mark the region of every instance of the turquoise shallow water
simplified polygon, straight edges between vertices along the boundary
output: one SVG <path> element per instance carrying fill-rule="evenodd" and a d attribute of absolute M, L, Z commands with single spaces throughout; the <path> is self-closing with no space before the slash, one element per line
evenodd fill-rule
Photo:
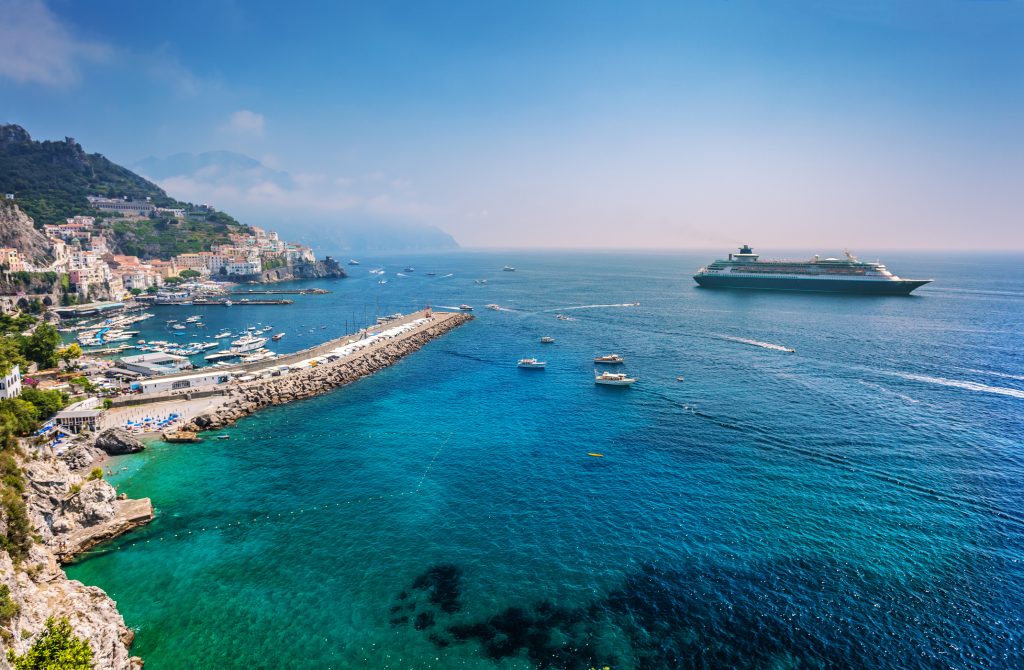
<path fill-rule="evenodd" d="M 1023 606 L 1024 264 L 1011 257 L 885 257 L 899 274 L 938 279 L 909 299 L 697 290 L 688 275 L 710 255 L 466 254 L 382 260 L 390 282 L 379 286 L 368 259 L 327 296 L 303 296 L 294 306 L 211 311 L 203 318 L 210 329 L 272 322 L 293 349 L 338 333 L 350 322 L 422 304 L 475 304 L 477 319 L 382 373 L 320 398 L 262 412 L 225 431 L 232 438 L 195 445 L 164 445 L 116 461 L 114 482 L 131 496 L 151 496 L 159 513 L 153 524 L 70 568 L 70 576 L 107 589 L 138 634 L 134 650 L 153 668 L 591 668 L 761 667 L 1006 668 L 1024 665 L 1021 617 Z M 629 391 L 594 386 L 592 356 L 615 351 L 642 381 Z M 531 354 L 549 361 L 544 372 L 517 371 L 514 361 Z M 408 279 L 395 276 L 409 262 L 418 268 Z M 792 355 L 756 343 L 795 347 Z M 482 310 L 491 301 L 511 311 Z"/>

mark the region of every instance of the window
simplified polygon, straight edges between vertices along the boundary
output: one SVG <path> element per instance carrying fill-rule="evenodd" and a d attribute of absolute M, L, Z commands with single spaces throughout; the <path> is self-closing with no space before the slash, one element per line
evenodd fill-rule
<path fill-rule="evenodd" d="M 172 383 L 172 390 L 191 387 L 190 381 L 186 380 L 182 380 L 180 381 L 176 381 Z"/>

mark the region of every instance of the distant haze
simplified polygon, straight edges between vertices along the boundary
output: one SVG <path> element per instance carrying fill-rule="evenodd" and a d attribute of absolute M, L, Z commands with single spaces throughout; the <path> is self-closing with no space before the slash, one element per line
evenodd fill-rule
<path fill-rule="evenodd" d="M 415 248 L 472 247 L 641 248 L 729 248 L 746 241 L 758 247 L 823 249 L 1024 249 L 1024 2 L 940 0 L 930 3 L 825 2 L 589 3 L 338 3 L 294 9 L 264 0 L 242 3 L 48 3 L 41 0 L 0 0 L 0 121 L 19 123 L 40 139 L 74 135 L 84 146 L 151 176 L 177 198 L 213 203 L 246 221 L 347 244 L 358 238 L 373 246 L 407 235 Z"/>

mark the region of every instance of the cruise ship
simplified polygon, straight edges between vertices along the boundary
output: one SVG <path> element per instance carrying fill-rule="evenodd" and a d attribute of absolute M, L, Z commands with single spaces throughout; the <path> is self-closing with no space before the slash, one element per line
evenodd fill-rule
<path fill-rule="evenodd" d="M 787 260 L 760 260 L 749 245 L 744 245 L 739 251 L 699 269 L 693 278 L 701 287 L 718 288 L 784 290 L 884 295 L 907 295 L 917 288 L 933 280 L 901 279 L 891 272 L 882 263 L 861 261 L 847 251 L 843 259 L 815 257 L 805 261 Z"/>

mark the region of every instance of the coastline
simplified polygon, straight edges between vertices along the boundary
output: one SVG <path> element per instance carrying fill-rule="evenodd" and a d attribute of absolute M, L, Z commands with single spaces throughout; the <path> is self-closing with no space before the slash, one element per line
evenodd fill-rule
<path fill-rule="evenodd" d="M 97 667 L 138 670 L 145 661 L 129 654 L 135 632 L 128 628 L 114 601 L 102 590 L 68 578 L 61 566 L 91 548 L 115 538 L 151 521 L 154 509 L 149 498 L 127 499 L 103 479 L 87 479 L 88 470 L 105 465 L 111 455 L 96 445 L 97 434 L 77 441 L 64 456 L 27 459 L 23 464 L 29 485 L 26 497 L 32 522 L 40 540 L 32 547 L 28 561 L 34 567 L 30 570 L 15 569 L 13 565 L 0 565 L 0 583 L 7 584 L 21 612 L 11 626 L 11 631 L 37 630 L 47 615 L 69 616 L 78 633 L 91 642 Z M 370 330 L 385 330 L 398 324 L 417 324 L 406 332 L 380 338 L 348 355 L 283 376 L 232 385 L 222 393 L 195 399 L 186 394 L 157 403 L 127 404 L 110 410 L 119 419 L 140 412 L 168 409 L 180 414 L 183 427 L 201 432 L 226 426 L 265 407 L 278 405 L 319 395 L 355 381 L 391 365 L 474 317 L 457 311 L 430 314 L 417 313 Z M 336 346 L 339 341 L 359 342 L 351 335 L 292 355 L 305 357 Z M 19 653 L 26 651 L 28 640 L 13 640 L 9 646 Z M 145 441 L 161 438 L 159 432 L 134 436 Z M 9 667 L 6 658 L 0 658 L 0 670 Z"/>

